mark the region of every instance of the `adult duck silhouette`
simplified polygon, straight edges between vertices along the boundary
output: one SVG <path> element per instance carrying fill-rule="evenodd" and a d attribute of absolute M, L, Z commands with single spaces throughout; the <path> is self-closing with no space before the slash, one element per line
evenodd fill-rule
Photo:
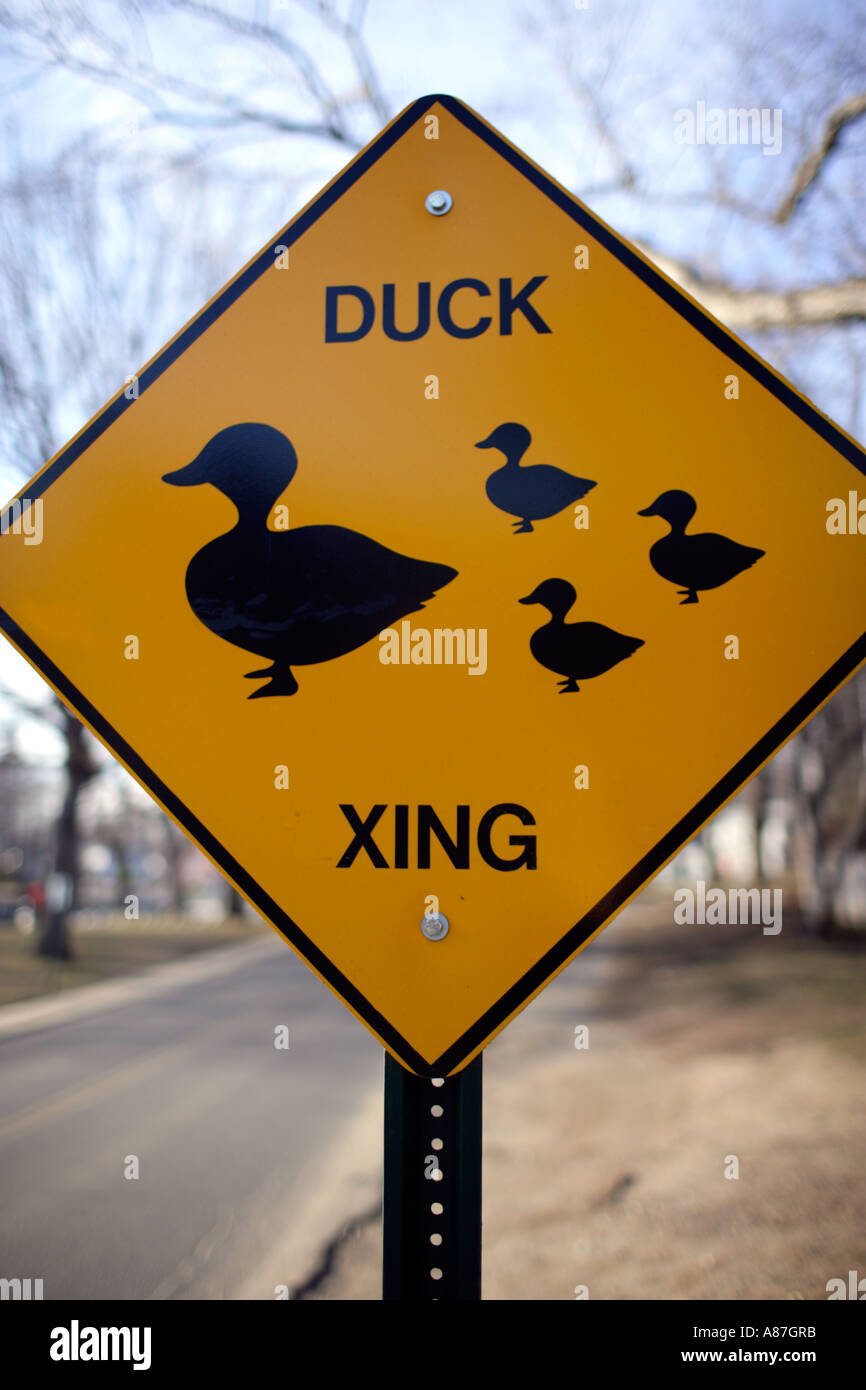
<path fill-rule="evenodd" d="M 519 600 L 523 605 L 540 604 L 550 612 L 551 620 L 535 631 L 530 639 L 530 651 L 539 664 L 563 677 L 559 684 L 561 693 L 576 693 L 579 689 L 578 680 L 593 678 L 606 672 L 644 645 L 643 640 L 627 636 L 596 622 L 565 623 L 565 615 L 576 601 L 577 593 L 572 584 L 560 578 L 550 578 L 540 583 L 531 594 Z"/>
<path fill-rule="evenodd" d="M 660 576 L 679 587 L 683 605 L 698 602 L 698 591 L 718 588 L 752 566 L 766 553 L 762 550 L 746 546 L 715 533 L 687 535 L 685 529 L 696 513 L 697 505 L 691 494 L 681 490 L 668 490 L 660 495 L 652 505 L 638 512 L 639 516 L 659 516 L 669 523 L 670 532 L 652 545 L 649 554 L 651 564 Z"/>
<path fill-rule="evenodd" d="M 532 437 L 529 429 L 520 423 L 508 422 L 500 425 L 485 439 L 476 444 L 476 448 L 496 448 L 505 455 L 506 464 L 489 475 L 486 484 L 486 495 L 496 507 L 508 514 L 517 517 L 514 534 L 533 532 L 532 522 L 552 517 L 581 498 L 596 485 L 594 481 L 577 477 L 557 467 L 543 464 L 521 466 L 519 462 L 530 446 Z"/>
<path fill-rule="evenodd" d="M 210 483 L 237 507 L 238 521 L 230 531 L 205 545 L 191 560 L 186 573 L 186 594 L 195 616 L 217 636 L 272 663 L 269 667 L 247 673 L 248 678 L 271 678 L 249 698 L 292 695 L 299 689 L 291 667 L 326 662 L 354 650 L 397 621 L 418 609 L 458 573 L 453 568 L 404 556 L 355 531 L 333 525 L 313 525 L 280 532 L 267 529 L 269 511 L 296 473 L 297 457 L 290 440 L 277 429 L 258 423 L 241 423 L 222 430 L 211 439 L 192 462 L 163 476 L 163 482 L 184 487 Z"/>

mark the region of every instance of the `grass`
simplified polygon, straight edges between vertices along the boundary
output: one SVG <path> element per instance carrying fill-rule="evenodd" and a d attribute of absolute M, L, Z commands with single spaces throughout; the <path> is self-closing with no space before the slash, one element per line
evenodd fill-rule
<path fill-rule="evenodd" d="M 73 932 L 72 942 L 76 958 L 67 962 L 52 961 L 35 955 L 36 937 L 23 935 L 9 927 L 0 928 L 0 1006 L 134 973 L 151 966 L 184 958 L 231 942 L 247 940 L 268 929 L 261 922 L 244 918 L 204 924 L 175 915 L 128 922 L 118 919 L 98 929 Z"/>
<path fill-rule="evenodd" d="M 866 1059 L 866 1018 L 862 1009 L 866 979 L 866 933 L 850 933 L 828 941 L 805 930 L 795 912 L 786 912 L 783 931 L 778 937 L 766 937 L 754 926 L 673 926 L 668 905 L 650 905 L 615 927 L 620 967 L 615 988 L 605 1003 L 612 1015 L 646 1019 L 649 1029 L 665 1029 L 665 1018 L 676 1018 L 681 1025 L 685 1009 L 694 1019 L 704 1014 L 723 1028 L 730 1047 L 764 1049 L 780 1037 L 821 1038 L 844 1053 Z"/>

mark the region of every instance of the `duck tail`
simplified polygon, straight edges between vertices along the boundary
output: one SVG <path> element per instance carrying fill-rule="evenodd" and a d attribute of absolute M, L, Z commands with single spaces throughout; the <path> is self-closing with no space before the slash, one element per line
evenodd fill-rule
<path fill-rule="evenodd" d="M 429 586 L 429 591 L 424 594 L 423 601 L 428 601 L 434 597 L 437 592 L 457 577 L 458 571 L 450 566 L 434 562 L 425 562 L 427 573 L 425 577 Z"/>
<path fill-rule="evenodd" d="M 458 576 L 458 571 L 451 566 L 443 565 L 442 564 L 441 569 L 443 573 L 443 577 L 442 584 L 449 583 Z"/>

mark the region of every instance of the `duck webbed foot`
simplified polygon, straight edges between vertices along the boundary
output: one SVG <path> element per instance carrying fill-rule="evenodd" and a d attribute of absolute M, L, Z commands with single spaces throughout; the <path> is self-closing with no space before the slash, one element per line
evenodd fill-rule
<path fill-rule="evenodd" d="M 692 588 L 676 591 L 687 596 L 683 598 L 681 605 L 696 603 L 698 602 L 698 596 L 696 590 Z"/>
<path fill-rule="evenodd" d="M 251 676 L 267 676 L 271 678 L 268 683 L 252 693 L 247 699 L 252 699 L 279 696 L 290 696 L 296 693 L 299 687 L 289 667 L 279 669 L 271 668 L 261 672 L 247 673 Z"/>
<path fill-rule="evenodd" d="M 513 534 L 530 533 L 534 530 L 530 520 L 526 519 L 525 519 L 512 523 L 514 527 Z"/>
<path fill-rule="evenodd" d="M 559 693 L 576 693 L 580 691 L 575 677 L 571 677 L 557 683 L 559 688 Z"/>

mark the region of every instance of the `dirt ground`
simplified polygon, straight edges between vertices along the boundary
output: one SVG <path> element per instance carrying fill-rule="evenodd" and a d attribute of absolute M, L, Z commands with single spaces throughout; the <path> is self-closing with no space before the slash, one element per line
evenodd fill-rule
<path fill-rule="evenodd" d="M 574 1300 L 576 1286 L 586 1286 L 590 1299 L 826 1299 L 828 1279 L 866 1273 L 866 953 L 862 945 L 822 943 L 801 932 L 787 914 L 781 935 L 765 938 L 756 927 L 674 926 L 669 898 L 652 906 L 643 901 L 629 909 L 485 1051 L 483 1293 L 487 1300 Z M 311 1296 L 326 1299 L 380 1298 L 381 1223 L 369 1220 L 346 1235 L 332 1274 Z M 589 1048 L 575 1049 L 574 1028 L 589 1025 Z"/>

